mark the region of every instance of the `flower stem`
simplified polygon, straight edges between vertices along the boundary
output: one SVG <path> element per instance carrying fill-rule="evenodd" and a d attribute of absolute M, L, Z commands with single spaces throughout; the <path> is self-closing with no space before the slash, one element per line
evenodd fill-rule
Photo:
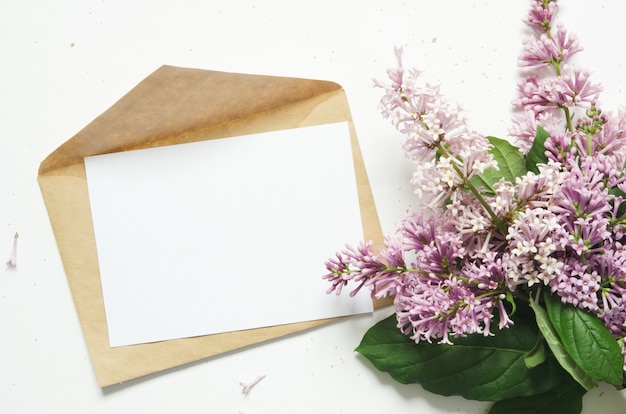
<path fill-rule="evenodd" d="M 484 198 L 476 188 L 464 174 L 454 162 L 450 163 L 457 174 L 461 179 L 464 186 L 469 189 L 479 202 L 485 209 L 485 210 L 489 215 L 494 225 L 504 234 L 506 234 L 507 228 L 505 224 L 495 213 L 491 208 Z M 447 151 L 440 143 L 437 146 L 439 151 L 446 157 L 451 158 L 450 154 Z"/>
<path fill-rule="evenodd" d="M 494 225 L 503 233 L 501 234 L 506 234 L 507 230 L 507 226 L 494 212 L 475 187 L 469 180 L 465 179 L 464 184 L 475 196 L 479 202 L 485 209 L 490 216 Z"/>
<path fill-rule="evenodd" d="M 572 132 L 573 132 L 572 116 L 568 107 L 563 106 L 562 108 L 564 112 L 566 121 L 566 125 L 567 131 Z"/>

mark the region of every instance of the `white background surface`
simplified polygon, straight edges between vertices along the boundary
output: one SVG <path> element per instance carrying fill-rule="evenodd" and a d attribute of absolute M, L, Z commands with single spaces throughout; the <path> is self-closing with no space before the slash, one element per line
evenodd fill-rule
<path fill-rule="evenodd" d="M 380 91 L 371 88 L 371 77 L 383 78 L 386 68 L 394 64 L 393 46 L 405 45 L 405 64 L 419 66 L 429 80 L 440 80 L 446 93 L 469 109 L 472 126 L 487 135 L 506 136 L 518 73 L 516 67 L 527 1 L 432 1 L 428 0 L 376 1 L 155 1 L 37 1 L 5 0 L 0 5 L 0 254 L 9 254 L 15 230 L 20 233 L 17 269 L 0 269 L 0 412 L 93 413 L 239 413 L 253 414 L 300 413 L 375 413 L 384 411 L 394 413 L 483 413 L 488 404 L 432 395 L 415 386 L 398 385 L 353 352 L 365 330 L 390 311 L 355 318 L 104 390 L 97 385 L 36 179 L 39 162 L 162 64 L 237 72 L 325 79 L 340 83 L 347 92 L 384 231 L 390 232 L 413 200 L 407 185 L 412 168 L 399 149 L 401 138 L 376 111 Z M 626 13 L 626 3 L 606 0 L 591 2 L 561 0 L 560 20 L 577 33 L 586 49 L 579 57 L 605 87 L 603 108 L 615 108 L 626 100 L 623 46 L 626 34 L 621 20 Z M 585 413 L 623 413 L 626 395 L 603 386 L 585 396 Z M 246 397 L 238 383 L 260 374 L 268 374 Z"/>

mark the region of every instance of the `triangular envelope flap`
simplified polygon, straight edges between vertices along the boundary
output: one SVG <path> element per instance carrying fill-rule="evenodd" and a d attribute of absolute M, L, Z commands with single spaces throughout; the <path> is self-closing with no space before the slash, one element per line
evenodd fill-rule
<path fill-rule="evenodd" d="M 332 92 L 343 92 L 340 86 L 334 82 L 295 78 L 254 75 L 162 66 L 72 138 L 62 145 L 41 163 L 39 175 L 54 174 L 54 170 L 81 163 L 85 156 L 201 140 L 266 131 L 276 129 L 276 122 L 270 119 L 260 122 L 265 117 L 283 112 L 292 112 L 290 108 L 308 104 L 314 108 L 317 100 Z M 280 129 L 299 126 L 299 119 L 292 125 L 280 125 Z M 285 119 L 290 119 L 291 114 L 286 114 Z"/>

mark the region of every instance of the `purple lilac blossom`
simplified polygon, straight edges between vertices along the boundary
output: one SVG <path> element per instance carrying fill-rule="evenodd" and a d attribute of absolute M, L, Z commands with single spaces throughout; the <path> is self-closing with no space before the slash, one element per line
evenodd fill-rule
<path fill-rule="evenodd" d="M 549 33 L 543 33 L 538 37 L 530 37 L 523 40 L 523 51 L 518 60 L 518 66 L 528 69 L 535 69 L 555 64 L 559 64 L 567 60 L 582 49 L 576 36 L 568 32 L 562 24 L 557 24 L 557 29 Z"/>
<path fill-rule="evenodd" d="M 542 32 L 550 32 L 553 21 L 558 9 L 557 1 L 550 1 L 546 8 L 543 3 L 535 2 L 531 5 L 531 9 L 527 15 L 523 20 L 526 24 L 533 28 L 537 29 Z"/>
<path fill-rule="evenodd" d="M 449 196 L 463 187 L 465 181 L 489 168 L 498 168 L 489 151 L 491 145 L 484 136 L 468 128 L 466 116 L 459 106 L 448 101 L 441 92 L 439 87 L 428 84 L 418 84 L 420 72 L 416 70 L 404 71 L 402 64 L 402 49 L 395 49 L 399 67 L 388 71 L 389 83 L 375 81 L 375 86 L 385 89 L 385 94 L 381 100 L 381 112 L 384 118 L 388 118 L 397 129 L 406 136 L 403 148 L 407 157 L 416 163 L 416 169 L 411 182 L 416 194 L 425 199 L 431 207 L 441 207 Z"/>

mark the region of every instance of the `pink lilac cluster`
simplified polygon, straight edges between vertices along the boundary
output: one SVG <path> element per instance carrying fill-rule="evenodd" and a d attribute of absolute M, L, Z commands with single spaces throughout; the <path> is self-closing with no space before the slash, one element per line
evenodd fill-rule
<path fill-rule="evenodd" d="M 387 71 L 391 82 L 387 84 L 377 82 L 377 86 L 384 88 L 386 93 L 381 102 L 383 116 L 390 119 L 396 128 L 407 137 L 403 147 L 407 157 L 416 162 L 416 169 L 412 181 L 416 194 L 430 201 L 431 206 L 441 206 L 451 194 L 463 188 L 463 177 L 470 178 L 486 170 L 497 166 L 488 151 L 490 147 L 488 140 L 477 132 L 468 129 L 466 116 L 459 106 L 451 103 L 441 94 L 439 86 L 427 84 L 423 86 L 417 83 L 421 72 L 414 69 L 405 72 L 401 59 L 402 49 L 396 48 L 398 67 Z"/>
<path fill-rule="evenodd" d="M 576 36 L 554 21 L 558 7 L 555 0 L 534 0 L 525 21 L 533 32 L 524 42 L 518 63 L 526 75 L 519 85 L 510 137 L 524 154 L 531 149 L 539 127 L 546 131 L 545 162 L 512 182 L 503 179 L 493 185 L 490 194 L 475 187 L 470 179 L 490 168 L 499 168 L 489 152 L 491 145 L 485 137 L 469 129 L 464 113 L 441 95 L 439 87 L 420 83 L 420 71 L 403 69 L 400 50 L 396 50 L 398 67 L 388 71 L 390 83 L 375 83 L 386 91 L 381 103 L 383 116 L 389 119 L 406 138 L 403 148 L 409 158 L 417 163 L 412 182 L 415 190 L 437 214 L 427 214 L 428 210 L 410 212 L 393 235 L 386 237 L 383 248 L 375 251 L 372 243 L 362 243 L 356 248 L 349 245 L 326 262 L 328 273 L 324 276 L 331 284 L 328 292 L 340 292 L 347 283 L 356 285 L 351 295 L 366 286 L 376 298 L 393 296 L 399 328 L 416 342 L 436 340 L 443 343 L 453 343 L 453 338 L 474 334 L 491 335 L 495 320 L 500 330 L 514 324 L 509 315 L 514 299 L 537 293 L 538 288 L 549 289 L 563 301 L 597 315 L 621 344 L 626 356 L 626 179 L 624 172 L 626 153 L 626 112 L 604 113 L 597 105 L 601 87 L 591 81 L 589 73 L 572 65 L 568 60 L 582 49 Z"/>
<path fill-rule="evenodd" d="M 527 21 L 535 35 L 525 42 L 519 61 L 521 67 L 531 72 L 519 85 L 519 97 L 513 103 L 517 111 L 510 133 L 522 151 L 527 152 L 531 147 L 539 125 L 549 133 L 545 145 L 548 164 L 557 166 L 560 178 L 547 207 L 553 221 L 550 225 L 534 226 L 524 215 L 534 213 L 528 209 L 520 210 L 518 218 L 547 234 L 543 241 L 535 240 L 526 247 L 534 257 L 533 266 L 529 266 L 529 260 L 522 260 L 516 267 L 530 284 L 538 278 L 563 300 L 597 315 L 622 344 L 623 353 L 626 357 L 626 257 L 624 224 L 626 220 L 623 208 L 626 186 L 624 172 L 626 153 L 626 113 L 622 110 L 604 113 L 599 107 L 598 102 L 601 86 L 591 81 L 590 73 L 568 63 L 568 59 L 582 49 L 576 37 L 559 24 L 553 29 L 554 16 L 557 11 L 556 1 L 535 1 Z M 515 222 L 508 228 L 510 241 L 516 227 Z M 550 245 L 549 251 L 544 248 L 546 240 Z M 575 110 L 582 112 L 577 118 Z"/>

